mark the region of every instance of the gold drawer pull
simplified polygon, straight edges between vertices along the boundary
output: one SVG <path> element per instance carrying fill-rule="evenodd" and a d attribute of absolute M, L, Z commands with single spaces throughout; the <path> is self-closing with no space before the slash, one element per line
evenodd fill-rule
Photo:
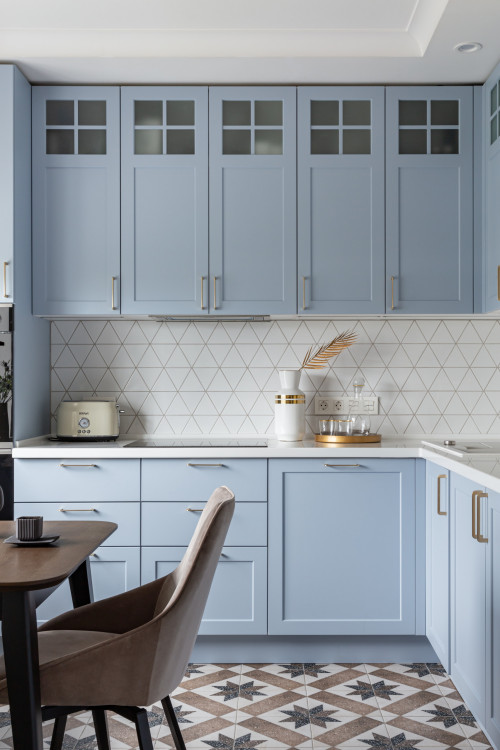
<path fill-rule="evenodd" d="M 324 464 L 325 467 L 335 468 L 340 467 L 359 467 L 362 465 L 358 464 Z"/>
<path fill-rule="evenodd" d="M 7 267 L 9 264 L 8 262 L 4 262 L 3 265 L 3 297 L 8 299 L 9 295 L 7 293 Z"/>
<path fill-rule="evenodd" d="M 203 509 L 197 509 L 189 507 L 185 510 L 188 512 L 201 513 L 203 512 Z"/>
<path fill-rule="evenodd" d="M 395 277 L 393 276 L 391 276 L 391 310 L 393 310 L 395 309 L 394 302 L 394 281 Z"/>
<path fill-rule="evenodd" d="M 112 281 L 111 288 L 111 309 L 116 311 L 117 307 L 115 305 L 115 281 L 117 277 L 112 275 L 111 280 Z"/>
<path fill-rule="evenodd" d="M 225 465 L 221 463 L 187 463 L 187 466 L 192 467 L 224 467 Z"/>
<path fill-rule="evenodd" d="M 306 308 L 306 278 L 304 275 L 302 278 L 302 298 L 303 296 L 302 303 L 302 309 L 305 310 Z"/>
<path fill-rule="evenodd" d="M 202 276 L 201 277 L 201 309 L 204 310 L 204 278 L 206 277 Z"/>
<path fill-rule="evenodd" d="M 477 540 L 476 517 L 476 500 L 477 496 L 481 491 L 474 491 L 472 494 L 472 537 Z"/>
<path fill-rule="evenodd" d="M 217 304 L 216 287 L 217 278 L 215 275 L 213 278 L 213 286 L 214 306 L 214 310 L 218 309 L 217 308 Z"/>
<path fill-rule="evenodd" d="M 477 521 L 476 525 L 477 529 L 477 534 L 476 538 L 479 543 L 487 543 L 489 538 L 482 536 L 481 531 L 481 504 L 480 502 L 481 498 L 488 498 L 488 494 L 483 492 L 479 491 L 476 496 L 477 510 Z"/>
<path fill-rule="evenodd" d="M 98 512 L 96 508 L 70 508 L 72 509 L 64 508 L 58 508 L 59 512 Z"/>
<path fill-rule="evenodd" d="M 63 468 L 74 467 L 95 468 L 97 468 L 97 464 L 70 464 L 62 463 L 58 466 Z"/>
<path fill-rule="evenodd" d="M 448 475 L 442 474 L 437 477 L 437 514 L 440 515 L 446 516 L 447 512 L 441 510 L 441 485 L 440 480 L 442 479 L 446 479 Z"/>
<path fill-rule="evenodd" d="M 91 553 L 90 556 L 92 558 L 97 558 L 97 559 L 99 558 L 98 554 L 94 552 L 95 553 Z"/>

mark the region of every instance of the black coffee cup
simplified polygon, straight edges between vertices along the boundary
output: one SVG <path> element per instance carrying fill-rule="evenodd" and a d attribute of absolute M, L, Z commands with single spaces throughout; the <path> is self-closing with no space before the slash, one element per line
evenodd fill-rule
<path fill-rule="evenodd" d="M 21 541 L 34 541 L 40 538 L 43 533 L 43 516 L 23 516 L 16 519 L 16 536 Z"/>

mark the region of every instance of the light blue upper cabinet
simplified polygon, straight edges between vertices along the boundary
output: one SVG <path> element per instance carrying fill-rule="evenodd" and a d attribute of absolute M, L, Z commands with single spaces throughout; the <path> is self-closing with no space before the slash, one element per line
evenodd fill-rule
<path fill-rule="evenodd" d="M 389 87 L 386 93 L 386 311 L 396 313 L 473 313 L 473 87 L 434 87 Z"/>
<path fill-rule="evenodd" d="M 483 90 L 483 289 L 484 311 L 489 312 L 500 308 L 500 66 L 497 67 L 484 85 Z"/>
<path fill-rule="evenodd" d="M 380 87 L 299 87 L 298 93 L 298 310 L 300 314 L 335 313 L 383 313 L 385 309 L 385 245 L 384 188 L 385 172 L 384 149 L 384 89 Z"/>
<path fill-rule="evenodd" d="M 118 87 L 33 87 L 33 134 L 32 147 L 33 169 L 33 312 L 39 315 L 119 314 L 120 305 L 120 172 L 119 91 Z"/>
<path fill-rule="evenodd" d="M 296 89 L 292 87 L 213 87 L 210 93 L 210 311 L 221 314 L 280 314 L 296 312 Z"/>
<path fill-rule="evenodd" d="M 207 314 L 208 308 L 208 89 L 204 87 L 122 87 L 122 314 Z"/>

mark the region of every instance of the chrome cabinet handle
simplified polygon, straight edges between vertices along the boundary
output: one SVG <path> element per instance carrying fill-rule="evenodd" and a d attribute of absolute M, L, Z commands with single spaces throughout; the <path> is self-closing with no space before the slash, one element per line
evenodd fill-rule
<path fill-rule="evenodd" d="M 440 481 L 441 479 L 445 479 L 447 478 L 445 474 L 442 474 L 437 477 L 437 514 L 440 515 L 446 516 L 447 512 L 441 510 L 441 486 Z"/>
<path fill-rule="evenodd" d="M 72 509 L 64 508 L 59 508 L 58 511 L 61 512 L 97 512 L 99 511 L 95 508 L 70 508 Z"/>
<path fill-rule="evenodd" d="M 391 310 L 393 310 L 395 309 L 394 302 L 394 281 L 395 277 L 393 276 L 391 276 Z"/>
<path fill-rule="evenodd" d="M 204 310 L 204 281 L 205 277 L 203 276 L 201 276 L 201 309 Z"/>
<path fill-rule="evenodd" d="M 116 276 L 112 276 L 111 291 L 112 295 L 111 304 L 111 309 L 116 311 L 117 307 L 115 305 L 115 281 L 117 277 Z"/>
<path fill-rule="evenodd" d="M 225 465 L 221 463 L 187 463 L 188 468 L 189 467 L 224 467 Z"/>
<path fill-rule="evenodd" d="M 481 498 L 488 498 L 488 494 L 483 492 L 479 491 L 476 496 L 477 518 L 476 523 L 476 527 L 477 533 L 476 540 L 480 543 L 488 543 L 488 538 L 483 536 L 481 533 Z"/>
<path fill-rule="evenodd" d="M 10 264 L 6 261 L 4 261 L 3 266 L 3 297 L 8 299 L 9 295 L 7 293 L 7 266 Z"/>
<path fill-rule="evenodd" d="M 58 467 L 67 468 L 76 467 L 81 468 L 79 467 L 86 468 L 96 468 L 99 466 L 95 464 L 72 464 L 62 463 L 58 465 L 60 466 Z"/>
<path fill-rule="evenodd" d="M 213 285 L 214 305 L 214 310 L 218 309 L 217 308 L 216 286 L 216 282 L 217 278 L 215 275 L 213 278 Z"/>
<path fill-rule="evenodd" d="M 203 511 L 203 509 L 197 509 L 189 507 L 187 507 L 186 510 L 188 512 L 198 513 L 202 513 Z"/>
<path fill-rule="evenodd" d="M 306 308 L 306 303 L 305 296 L 306 278 L 304 275 L 302 278 L 302 294 L 303 298 L 302 303 L 303 301 L 302 308 L 304 311 Z"/>
<path fill-rule="evenodd" d="M 333 468 L 342 467 L 359 467 L 362 465 L 358 464 L 326 464 L 325 462 L 324 466 L 327 467 Z"/>

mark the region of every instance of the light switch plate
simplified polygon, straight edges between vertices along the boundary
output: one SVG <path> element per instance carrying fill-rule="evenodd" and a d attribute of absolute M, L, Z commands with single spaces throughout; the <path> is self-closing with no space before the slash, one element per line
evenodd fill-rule
<path fill-rule="evenodd" d="M 315 415 L 346 414 L 355 414 L 378 415 L 379 411 L 378 396 L 366 396 L 360 399 L 346 396 L 324 396 L 320 395 L 315 397 Z"/>

